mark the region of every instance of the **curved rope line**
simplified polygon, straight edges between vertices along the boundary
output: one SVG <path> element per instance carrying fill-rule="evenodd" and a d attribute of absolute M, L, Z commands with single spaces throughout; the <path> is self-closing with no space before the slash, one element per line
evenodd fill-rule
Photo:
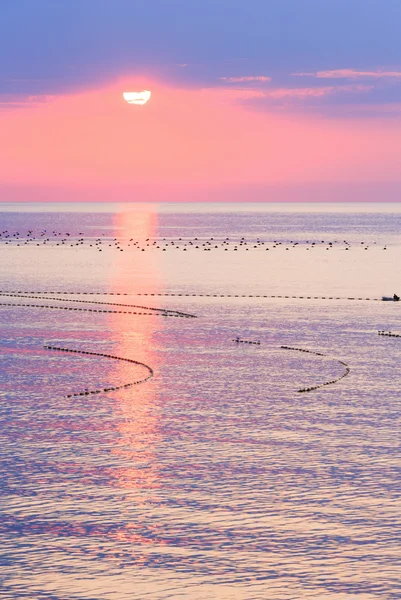
<path fill-rule="evenodd" d="M 195 315 L 169 309 L 163 309 L 136 305 L 97 301 L 60 298 L 46 298 L 42 296 L 34 296 L 34 294 L 71 295 L 92 295 L 125 296 L 132 295 L 143 296 L 198 297 L 235 298 L 319 299 L 340 300 L 344 299 L 351 300 L 380 300 L 376 298 L 359 298 L 351 297 L 345 298 L 337 297 L 262 295 L 217 294 L 161 293 L 136 293 L 132 294 L 115 292 L 77 292 L 55 291 L 32 292 L 18 291 L 0 291 L 0 296 L 7 296 L 21 298 L 31 298 L 45 300 L 56 300 L 62 302 L 75 302 L 91 304 L 139 308 L 152 312 L 125 311 L 74 307 L 16 303 L 0 303 L 0 306 L 38 308 L 62 310 L 69 310 L 85 312 L 141 315 L 154 316 L 169 316 L 185 318 L 196 318 Z M 149 369 L 151 374 L 143 380 L 120 386 L 73 394 L 67 397 L 94 394 L 116 390 L 131 386 L 146 380 L 153 376 L 153 370 L 149 366 L 137 361 L 100 353 L 72 350 L 49 346 L 44 347 L 48 349 L 105 357 L 117 360 L 121 360 L 141 365 Z M 336 383 L 348 375 L 350 370 L 345 362 L 338 360 L 337 362 L 347 367 L 345 373 L 339 378 L 314 386 L 297 390 L 299 392 L 308 392 Z M 282 346 L 280 348 L 310 353 L 320 356 L 327 356 L 321 353 L 305 349 Z M 234 342 L 259 345 L 259 342 L 237 339 Z M 401 335 L 382 332 L 377 333 L 393 337 L 401 337 Z"/>
<path fill-rule="evenodd" d="M 26 292 L 17 293 L 9 292 L 0 292 L 0 296 L 4 296 L 20 298 L 28 298 L 46 300 L 56 300 L 62 302 L 77 302 L 90 304 L 129 307 L 147 310 L 152 312 L 127 311 L 104 309 L 94 309 L 77 307 L 16 303 L 5 303 L 1 302 L 0 306 L 13 307 L 41 308 L 45 309 L 66 310 L 84 312 L 124 314 L 171 317 L 188 318 L 196 318 L 196 316 L 179 311 L 141 306 L 97 301 L 85 300 L 67 299 L 58 297 L 48 298 L 41 296 L 35 296 L 31 295 Z M 146 378 L 122 385 L 94 390 L 87 390 L 81 392 L 70 394 L 66 397 L 82 396 L 118 390 L 142 383 L 153 377 L 154 373 L 153 369 L 149 366 L 136 360 L 119 357 L 112 355 L 87 351 L 75 350 L 64 348 L 45 345 L 45 349 L 76 353 L 84 355 L 98 356 L 127 362 L 139 365 L 147 369 L 149 374 Z M 66 292 L 54 292 L 60 294 Z"/>
<path fill-rule="evenodd" d="M 70 398 L 80 396 L 84 396 L 96 394 L 128 388 L 138 384 L 143 383 L 153 377 L 154 373 L 153 369 L 146 364 L 135 360 L 102 353 L 93 352 L 57 347 L 48 345 L 44 345 L 44 348 L 50 350 L 73 353 L 84 355 L 97 356 L 132 363 L 146 368 L 148 372 L 148 376 L 139 380 L 118 386 L 93 390 L 85 390 L 84 392 L 80 392 L 69 394 L 65 397 Z"/>
<path fill-rule="evenodd" d="M 331 359 L 346 367 L 346 369 L 342 376 L 336 379 L 325 382 L 311 387 L 298 389 L 297 392 L 301 393 L 306 392 L 310 392 L 316 390 L 320 388 L 328 385 L 332 385 L 336 383 L 345 377 L 350 373 L 350 369 L 347 364 L 343 361 L 336 359 Z M 318 356 L 327 357 L 325 354 L 318 352 L 306 349 L 291 347 L 282 345 L 280 348 L 294 351 L 303 352 L 313 354 Z"/>
<path fill-rule="evenodd" d="M 25 294 L 24 295 L 13 293 L 0 292 L 0 297 L 7 297 L 26 298 L 44 300 L 48 300 L 64 302 L 92 304 L 136 308 L 164 313 L 167 316 L 178 316 L 188 318 L 198 318 L 194 315 L 171 309 L 149 307 L 141 305 L 127 304 L 108 302 L 85 300 L 70 299 L 62 298 L 50 298 L 43 296 L 37 296 Z"/>
<path fill-rule="evenodd" d="M 57 306 L 45 305 L 30 304 L 16 303 L 1 303 L 0 301 L 0 306 L 18 307 L 39 308 L 49 309 L 64 310 L 76 311 L 85 312 L 117 314 L 143 315 L 150 316 L 174 317 L 181 318 L 193 318 L 192 316 L 190 317 L 179 314 L 172 314 L 152 312 L 123 311 L 112 310 L 92 309 L 76 307 Z"/>

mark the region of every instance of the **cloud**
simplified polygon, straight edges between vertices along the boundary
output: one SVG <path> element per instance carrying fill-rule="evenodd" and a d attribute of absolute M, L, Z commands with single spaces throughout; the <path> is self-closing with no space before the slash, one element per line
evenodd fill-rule
<path fill-rule="evenodd" d="M 219 79 L 226 82 L 231 83 L 237 83 L 260 82 L 269 82 L 273 79 L 272 78 L 267 76 L 240 76 L 236 77 L 220 77 Z"/>
<path fill-rule="evenodd" d="M 343 85 L 338 85 L 298 87 L 279 87 L 260 90 L 259 96 L 236 96 L 232 89 L 232 100 L 246 109 L 267 113 L 290 114 L 308 114 L 330 119 L 334 118 L 347 119 L 378 119 L 382 117 L 388 119 L 399 119 L 401 103 L 401 85 L 394 85 L 389 90 L 364 83 L 352 83 Z"/>
<path fill-rule="evenodd" d="M 332 70 L 328 70 L 313 72 L 308 72 L 294 73 L 293 76 L 305 77 L 303 76 L 314 77 L 321 79 L 380 79 L 389 78 L 396 79 L 401 78 L 401 71 L 387 71 L 383 70 L 369 71 L 360 71 L 353 69 L 336 69 Z"/>
<path fill-rule="evenodd" d="M 303 100 L 303 99 L 318 98 L 324 97 L 330 95 L 346 92 L 351 93 L 367 92 L 372 90 L 374 86 L 362 85 L 357 85 L 330 86 L 320 87 L 296 88 L 278 88 L 264 92 L 263 94 L 265 98 L 281 99 L 289 98 Z"/>
<path fill-rule="evenodd" d="M 288 85 L 288 73 L 317 73 L 331 65 L 352 65 L 356 72 L 362 72 L 366 65 L 399 65 L 401 46 L 399 28 L 401 5 L 399 0 L 382 2 L 362 0 L 309 0 L 284 2 L 280 0 L 253 0 L 249 3 L 239 0 L 136 0 L 69 0 L 65 2 L 50 0 L 3 0 L 0 24 L 0 55 L 8 58 L 2 63 L 0 85 L 1 92 L 24 92 L 28 94 L 59 94 L 82 92 L 111 84 L 120 77 L 150 76 L 171 85 L 194 89 L 222 84 L 221 74 L 240 80 L 227 82 L 240 85 L 243 76 L 268 73 L 281 86 Z"/>
<path fill-rule="evenodd" d="M 55 99 L 55 96 L 46 94 L 37 95 L 15 94 L 4 94 L 0 93 L 0 110 L 4 110 L 12 108 L 22 108 L 33 107 L 46 102 L 50 102 Z"/>

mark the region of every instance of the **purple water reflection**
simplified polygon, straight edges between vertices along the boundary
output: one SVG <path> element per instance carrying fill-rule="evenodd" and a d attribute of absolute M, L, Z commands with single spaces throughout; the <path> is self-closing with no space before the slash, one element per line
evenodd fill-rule
<path fill-rule="evenodd" d="M 398 380 L 401 346 L 396 338 L 377 337 L 377 330 L 401 331 L 397 303 L 269 297 L 286 296 L 379 297 L 396 278 L 399 228 L 392 215 L 383 215 L 376 230 L 374 216 L 302 215 L 302 229 L 298 215 L 165 215 L 153 207 L 135 213 L 125 210 L 109 215 L 7 215 L 7 229 L 62 228 L 75 239 L 73 245 L 57 246 L 56 239 L 39 246 L 1 244 L 1 290 L 102 292 L 106 294 L 61 296 L 86 303 L 13 298 L 12 302 L 82 307 L 92 311 L 0 307 L 1 355 L 0 391 L 2 504 L 1 530 L 4 552 L 4 598 L 104 599 L 147 598 L 339 599 L 355 597 L 397 599 L 401 593 L 397 569 L 399 520 L 399 448 L 400 402 Z M 45 344 L 130 358 L 150 365 L 156 375 L 144 384 L 113 392 L 68 398 L 70 392 L 117 386 L 143 375 L 141 366 L 102 357 L 46 351 Z M 196 319 L 169 316 L 122 314 L 123 307 L 103 305 L 110 313 L 97 312 L 102 301 L 169 309 L 197 315 Z M 335 379 L 343 372 L 339 359 L 352 368 L 347 378 L 309 394 L 297 394 L 298 388 Z M 280 345 L 305 348 L 328 356 L 286 352 Z M 260 341 L 260 347 L 234 343 L 235 338 Z M 249 244 L 238 247 L 243 236 Z"/>

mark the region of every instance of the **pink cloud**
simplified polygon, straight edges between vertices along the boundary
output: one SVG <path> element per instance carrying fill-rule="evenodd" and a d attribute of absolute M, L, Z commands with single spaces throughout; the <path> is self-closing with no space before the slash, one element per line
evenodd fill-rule
<path fill-rule="evenodd" d="M 12 94 L 0 94 L 0 110 L 15 107 L 15 108 L 22 107 L 26 108 L 27 107 L 32 106 L 32 107 L 42 103 L 49 102 L 53 101 L 56 97 L 51 95 L 34 95 Z"/>
<path fill-rule="evenodd" d="M 360 71 L 353 69 L 335 69 L 333 70 L 329 70 L 313 72 L 295 73 L 292 75 L 299 76 L 311 76 L 324 79 L 333 79 L 346 78 L 350 79 L 371 78 L 401 78 L 401 71 L 386 71 L 382 70 L 370 71 Z"/>
<path fill-rule="evenodd" d="M 265 76 L 243 76 L 239 77 L 221 77 L 220 79 L 221 81 L 225 81 L 229 83 L 238 83 L 259 82 L 269 82 L 271 81 L 271 77 Z"/>
<path fill-rule="evenodd" d="M 342 86 L 329 86 L 321 87 L 299 88 L 278 88 L 264 92 L 264 97 L 279 99 L 284 98 L 304 99 L 305 98 L 317 98 L 343 92 L 357 93 L 370 91 L 374 86 L 360 85 L 344 85 Z"/>

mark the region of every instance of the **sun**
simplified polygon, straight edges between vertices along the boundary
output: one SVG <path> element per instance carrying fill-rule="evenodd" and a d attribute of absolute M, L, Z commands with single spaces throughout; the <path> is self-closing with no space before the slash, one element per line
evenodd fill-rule
<path fill-rule="evenodd" d="M 136 92 L 125 92 L 123 93 L 123 97 L 126 101 L 126 102 L 130 104 L 143 105 L 147 103 L 150 98 L 151 94 L 151 92 L 147 90 L 142 90 L 144 91 Z"/>

